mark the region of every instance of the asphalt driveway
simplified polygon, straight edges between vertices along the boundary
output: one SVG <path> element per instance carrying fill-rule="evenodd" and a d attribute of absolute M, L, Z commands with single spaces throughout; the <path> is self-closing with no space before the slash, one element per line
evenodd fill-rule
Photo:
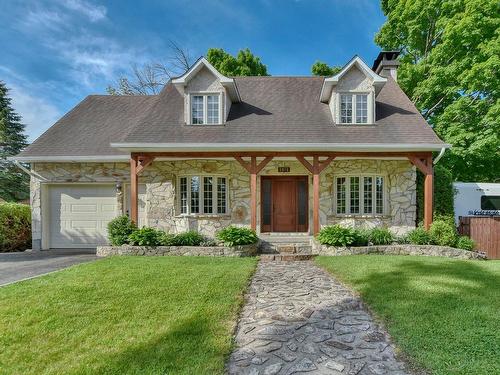
<path fill-rule="evenodd" d="M 0 253 L 0 286 L 14 282 L 42 275 L 51 272 L 66 268 L 73 265 L 85 262 L 96 260 L 95 250 L 84 249 L 80 250 L 72 250 L 53 250 L 33 252 Z"/>

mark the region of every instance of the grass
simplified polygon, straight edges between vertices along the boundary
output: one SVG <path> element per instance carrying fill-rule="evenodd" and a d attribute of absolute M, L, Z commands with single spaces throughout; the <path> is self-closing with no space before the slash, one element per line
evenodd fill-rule
<path fill-rule="evenodd" d="M 318 257 L 316 262 L 359 292 L 370 307 L 383 321 L 397 344 L 416 366 L 429 370 L 435 375 L 446 374 L 500 374 L 499 354 L 500 350 L 500 261 L 464 261 L 433 257 L 391 256 L 381 255 L 338 257 Z"/>
<path fill-rule="evenodd" d="M 245 288 L 255 268 L 256 258 L 241 258 L 170 257 L 115 257 L 77 266 L 54 274 L 0 288 L 0 374 L 223 374 L 225 361 L 232 348 L 232 332 Z"/>

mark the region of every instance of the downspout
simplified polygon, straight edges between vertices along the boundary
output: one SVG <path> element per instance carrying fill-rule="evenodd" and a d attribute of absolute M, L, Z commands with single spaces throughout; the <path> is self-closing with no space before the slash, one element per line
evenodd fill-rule
<path fill-rule="evenodd" d="M 40 175 L 28 169 L 21 164 L 18 160 L 14 159 L 10 159 L 14 164 L 24 172 L 31 176 L 44 182 L 48 181 L 47 179 Z"/>
<path fill-rule="evenodd" d="M 441 148 L 440 152 L 436 158 L 434 159 L 433 164 L 436 165 L 442 157 L 444 155 L 446 148 L 444 147 L 442 148 Z"/>

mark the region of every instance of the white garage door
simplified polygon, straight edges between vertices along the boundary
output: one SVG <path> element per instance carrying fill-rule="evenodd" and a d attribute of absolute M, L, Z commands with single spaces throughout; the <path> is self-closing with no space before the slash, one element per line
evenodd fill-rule
<path fill-rule="evenodd" d="M 111 185 L 54 185 L 49 187 L 50 221 L 50 248 L 85 248 L 107 243 L 107 223 L 116 216 L 116 202 L 115 187 Z"/>

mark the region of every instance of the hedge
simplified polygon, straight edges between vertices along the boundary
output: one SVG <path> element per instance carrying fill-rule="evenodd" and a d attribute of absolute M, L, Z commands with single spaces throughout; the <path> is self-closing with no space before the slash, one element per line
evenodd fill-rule
<path fill-rule="evenodd" d="M 29 205 L 14 203 L 0 203 L 0 252 L 23 251 L 31 247 L 31 210 Z"/>

